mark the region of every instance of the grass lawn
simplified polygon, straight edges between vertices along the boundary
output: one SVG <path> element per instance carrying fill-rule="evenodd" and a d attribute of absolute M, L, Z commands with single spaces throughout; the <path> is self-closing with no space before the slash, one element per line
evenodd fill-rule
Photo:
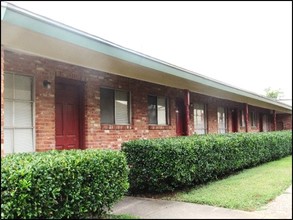
<path fill-rule="evenodd" d="M 279 195 L 292 184 L 292 155 L 279 160 L 271 162 L 249 169 L 244 170 L 234 175 L 228 176 L 227 178 L 201 185 L 185 191 L 181 191 L 176 193 L 171 196 L 165 196 L 160 199 L 182 201 L 200 204 L 205 204 L 215 206 L 248 211 L 255 211 L 272 200 Z"/>

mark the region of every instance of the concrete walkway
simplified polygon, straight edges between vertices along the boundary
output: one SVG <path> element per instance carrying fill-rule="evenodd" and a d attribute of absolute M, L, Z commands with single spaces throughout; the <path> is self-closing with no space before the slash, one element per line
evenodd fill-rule
<path fill-rule="evenodd" d="M 191 203 L 171 201 L 137 197 L 125 197 L 114 206 L 112 214 L 128 214 L 139 217 L 143 219 L 292 219 L 292 184 L 285 192 L 270 203 L 262 208 L 260 211 L 249 212 L 216 207 L 205 205 L 200 205 Z"/>
<path fill-rule="evenodd" d="M 284 193 L 279 196 L 274 200 L 265 206 L 259 211 L 258 211 L 253 212 L 265 218 L 280 219 L 292 219 L 292 184 Z"/>

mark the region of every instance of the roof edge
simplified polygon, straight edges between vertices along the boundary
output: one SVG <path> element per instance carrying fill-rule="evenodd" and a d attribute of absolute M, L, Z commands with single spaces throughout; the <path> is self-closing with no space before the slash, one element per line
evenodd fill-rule
<path fill-rule="evenodd" d="M 225 91 L 248 97 L 254 99 L 264 102 L 272 104 L 286 109 L 292 110 L 292 106 L 277 101 L 255 93 L 247 90 L 242 89 L 214 79 L 175 65 L 171 64 L 167 62 L 142 53 L 122 46 L 88 33 L 69 26 L 61 23 L 19 7 L 10 3 L 5 2 L 1 2 L 1 21 L 4 20 L 5 22 L 5 17 L 7 14 L 7 9 L 21 14 L 27 16 L 31 18 L 70 32 L 71 33 L 85 38 L 93 41 L 97 43 L 101 43 L 107 46 L 111 47 L 112 50 L 120 50 L 120 54 L 118 51 L 115 57 L 121 59 L 125 60 L 129 62 L 133 62 L 140 65 L 158 70 L 163 72 L 190 80 L 199 83 L 219 89 Z M 138 57 L 131 58 L 127 59 L 122 56 L 121 52 L 125 52 Z M 106 54 L 109 55 L 114 56 L 112 52 L 112 54 Z M 61 40 L 67 41 L 67 39 L 63 39 Z M 81 47 L 83 45 L 77 44 Z"/>

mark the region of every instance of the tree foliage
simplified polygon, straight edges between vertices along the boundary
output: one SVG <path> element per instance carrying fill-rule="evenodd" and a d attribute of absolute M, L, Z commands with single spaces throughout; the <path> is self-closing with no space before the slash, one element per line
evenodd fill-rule
<path fill-rule="evenodd" d="M 280 99 L 283 95 L 283 91 L 282 93 L 281 89 L 275 90 L 277 89 L 271 89 L 273 88 L 269 87 L 265 89 L 264 88 L 265 94 L 265 96 L 269 98 L 278 99 Z"/>

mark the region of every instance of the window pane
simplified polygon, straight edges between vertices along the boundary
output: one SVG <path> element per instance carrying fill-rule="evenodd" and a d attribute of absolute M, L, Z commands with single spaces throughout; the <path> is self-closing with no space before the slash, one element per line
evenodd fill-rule
<path fill-rule="evenodd" d="M 14 153 L 25 152 L 32 152 L 34 151 L 33 146 L 33 134 L 32 129 L 15 129 L 15 134 L 14 139 L 15 143 L 14 148 Z"/>
<path fill-rule="evenodd" d="M 4 98 L 8 98 L 12 99 L 13 97 L 13 75 L 11 74 L 5 74 L 4 77 Z"/>
<path fill-rule="evenodd" d="M 23 76 L 19 76 L 15 75 L 15 99 L 26 100 L 32 100 L 32 89 L 31 91 L 32 85 L 32 79 L 31 77 Z"/>
<path fill-rule="evenodd" d="M 205 134 L 206 130 L 206 122 L 205 115 L 204 104 L 196 103 L 194 106 L 194 119 L 195 133 L 198 134 Z"/>
<path fill-rule="evenodd" d="M 148 114 L 149 124 L 157 124 L 157 98 L 154 96 L 148 96 Z"/>
<path fill-rule="evenodd" d="M 32 77 L 22 76 L 10 74 L 5 74 L 5 91 L 4 112 L 5 110 L 4 122 L 5 130 L 4 128 L 5 143 L 4 147 L 5 153 L 32 152 L 34 151 L 33 122 L 33 113 L 32 90 Z M 17 129 L 17 127 L 22 127 L 22 129 Z M 10 127 L 11 129 L 7 128 Z"/>
<path fill-rule="evenodd" d="M 166 117 L 166 98 L 160 97 L 159 96 L 157 100 L 158 120 L 158 124 L 165 125 L 167 124 Z"/>
<path fill-rule="evenodd" d="M 13 153 L 13 130 L 11 129 L 4 129 L 4 150 L 5 154 Z"/>
<path fill-rule="evenodd" d="M 225 111 L 223 107 L 218 107 L 218 114 L 217 112 L 218 116 L 218 133 L 225 133 L 226 131 L 226 118 Z"/>
<path fill-rule="evenodd" d="M 100 97 L 101 97 L 100 101 L 101 115 L 101 123 L 115 124 L 114 123 L 114 90 L 108 89 L 101 89 L 101 93 Z"/>
<path fill-rule="evenodd" d="M 264 132 L 268 131 L 268 119 L 267 115 L 263 115 L 263 130 Z"/>
<path fill-rule="evenodd" d="M 241 110 L 240 126 L 242 127 L 245 127 L 245 114 L 243 110 Z"/>
<path fill-rule="evenodd" d="M 32 127 L 32 103 L 28 102 L 15 102 L 15 127 Z"/>
<path fill-rule="evenodd" d="M 13 102 L 6 100 L 5 99 L 4 108 L 4 126 L 7 127 L 12 127 L 13 125 Z"/>
<path fill-rule="evenodd" d="M 116 91 L 115 94 L 115 111 L 116 109 L 115 116 L 116 114 L 115 123 L 118 124 L 129 124 L 128 104 L 128 92 L 122 91 Z"/>

